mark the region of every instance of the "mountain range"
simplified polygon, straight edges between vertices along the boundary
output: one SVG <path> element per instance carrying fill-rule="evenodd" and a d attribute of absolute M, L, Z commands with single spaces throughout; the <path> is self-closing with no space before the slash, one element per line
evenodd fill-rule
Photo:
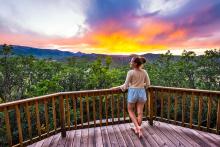
<path fill-rule="evenodd" d="M 22 46 L 12 45 L 13 46 L 12 53 L 14 55 L 18 55 L 29 56 L 31 55 L 37 58 L 44 59 L 51 58 L 49 59 L 58 60 L 64 60 L 67 58 L 72 58 L 70 57 L 79 58 L 84 58 L 90 60 L 94 60 L 98 58 L 98 57 L 102 57 L 111 56 L 113 61 L 115 62 L 119 62 L 128 63 L 132 55 L 112 55 L 100 54 L 96 54 L 94 53 L 90 54 L 79 52 L 74 53 L 72 52 L 50 49 L 33 48 L 33 47 Z M 157 54 L 148 53 L 146 54 L 140 55 L 143 56 L 149 61 L 153 61 L 159 58 L 161 54 Z M 2 46 L 4 45 L 0 45 L 0 51 L 2 50 Z"/>

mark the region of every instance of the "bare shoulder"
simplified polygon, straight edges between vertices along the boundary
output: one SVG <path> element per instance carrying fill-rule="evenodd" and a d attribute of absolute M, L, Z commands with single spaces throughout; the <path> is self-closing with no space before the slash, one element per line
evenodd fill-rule
<path fill-rule="evenodd" d="M 147 70 L 143 69 L 142 68 L 143 73 L 147 76 L 148 76 L 148 74 Z"/>
<path fill-rule="evenodd" d="M 130 70 L 126 73 L 128 74 L 132 74 L 133 72 L 133 70 Z"/>
<path fill-rule="evenodd" d="M 146 73 L 148 72 L 144 69 L 140 69 L 144 72 Z"/>

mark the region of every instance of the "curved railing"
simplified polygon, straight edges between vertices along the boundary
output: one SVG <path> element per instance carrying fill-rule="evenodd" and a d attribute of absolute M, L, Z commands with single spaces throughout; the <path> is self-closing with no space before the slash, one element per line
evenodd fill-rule
<path fill-rule="evenodd" d="M 42 139 L 55 134 L 61 132 L 63 138 L 66 136 L 66 130 L 77 129 L 87 127 L 93 127 L 106 125 L 118 123 L 122 123 L 129 122 L 130 120 L 127 113 L 126 97 L 126 93 L 127 92 L 123 93 L 119 90 L 115 90 L 104 89 L 100 90 L 75 91 L 71 92 L 63 92 L 32 98 L 25 99 L 6 103 L 0 104 L 0 114 L 2 112 L 6 128 L 5 129 L 8 142 L 4 145 L 15 146 L 25 146 Z M 147 116 L 147 107 L 145 107 L 145 116 Z M 17 126 L 14 128 L 10 127 L 12 126 Z M 146 120 L 146 117 L 143 118 Z"/>
<path fill-rule="evenodd" d="M 89 90 L 83 91 L 63 92 L 32 98 L 25 99 L 6 103 L 0 104 L 0 114 L 2 117 L 0 120 L 0 125 L 5 127 L 0 129 L 5 131 L 6 136 L 3 136 L 1 140 L 5 139 L 8 141 L 2 146 L 25 146 L 57 133 L 61 132 L 62 137 L 66 137 L 66 130 L 77 129 L 88 127 L 93 127 L 121 123 L 130 122 L 127 111 L 126 92 L 124 93 L 119 90 L 102 89 L 100 90 Z M 145 105 L 144 112 L 144 120 L 148 119 L 150 124 L 153 125 L 153 119 L 183 126 L 219 134 L 220 132 L 220 91 L 214 91 L 190 89 L 167 87 L 151 86 L 147 89 L 148 99 Z"/>

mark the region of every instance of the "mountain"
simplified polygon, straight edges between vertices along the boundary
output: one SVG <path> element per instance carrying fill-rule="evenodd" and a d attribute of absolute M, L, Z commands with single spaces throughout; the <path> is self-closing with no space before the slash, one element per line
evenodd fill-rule
<path fill-rule="evenodd" d="M 64 60 L 68 58 L 82 58 L 88 60 L 94 60 L 98 58 L 99 57 L 104 58 L 107 56 L 111 56 L 113 61 L 114 62 L 123 64 L 127 64 L 129 61 L 132 55 L 111 55 L 99 54 L 91 53 L 93 54 L 88 54 L 80 52 L 76 52 L 76 53 L 65 51 L 50 49 L 45 49 L 35 48 L 24 46 L 19 46 L 13 45 L 12 55 L 20 55 L 27 56 L 31 55 L 37 58 L 43 59 L 50 58 L 56 60 Z M 160 54 L 152 54 L 151 53 L 142 55 L 148 59 L 148 61 L 153 61 L 159 58 L 160 56 Z M 2 45 L 0 45 L 0 52 L 2 49 Z"/>
<path fill-rule="evenodd" d="M 49 49 L 45 49 L 35 48 L 23 46 L 14 46 L 13 44 L 13 47 L 12 54 L 16 55 L 20 55 L 27 56 L 32 55 L 37 58 L 45 58 L 60 59 L 68 57 L 77 56 L 82 56 L 84 53 L 79 52 L 75 53 L 70 52 L 66 51 L 55 50 Z M 0 52 L 2 49 L 2 45 L 0 45 Z"/>

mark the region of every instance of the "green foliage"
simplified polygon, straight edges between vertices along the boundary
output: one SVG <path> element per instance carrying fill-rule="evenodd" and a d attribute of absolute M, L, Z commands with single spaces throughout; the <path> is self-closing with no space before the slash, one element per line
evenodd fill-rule
<path fill-rule="evenodd" d="M 129 69 L 128 65 L 115 68 L 112 65 L 112 58 L 108 55 L 105 59 L 101 56 L 92 62 L 88 62 L 90 59 L 84 59 L 80 60 L 73 57 L 67 59 L 67 62 L 59 62 L 48 59 L 41 60 L 37 59 L 32 56 L 11 56 L 13 49 L 11 45 L 3 45 L 2 55 L 0 59 L 0 97 L 2 102 L 12 101 L 18 99 L 48 94 L 63 91 L 74 91 L 90 89 L 103 89 L 123 84 L 126 77 L 126 74 Z M 181 56 L 178 58 L 172 55 L 169 51 L 161 56 L 158 60 L 152 63 L 146 63 L 145 68 L 148 72 L 152 85 L 157 85 L 173 87 L 179 87 L 192 88 L 216 90 L 220 89 L 220 50 L 207 50 L 204 55 L 198 56 L 193 52 L 184 50 Z"/>
<path fill-rule="evenodd" d="M 54 93 L 62 91 L 73 91 L 97 89 L 105 89 L 123 84 L 128 70 L 129 70 L 129 65 L 123 66 L 118 66 L 114 69 L 112 59 L 109 55 L 106 58 L 100 57 L 91 63 L 88 59 L 79 60 L 75 58 L 70 58 L 65 62 L 59 62 L 48 59 L 41 60 L 30 56 L 12 56 L 13 47 L 4 44 L 0 59 L 0 103 L 31 97 Z M 151 63 L 147 63 L 144 68 L 146 69 L 149 75 L 152 85 L 175 87 L 180 87 L 213 90 L 220 90 L 220 50 L 206 51 L 204 55 L 198 56 L 193 52 L 184 51 L 180 57 L 178 58 L 172 55 L 169 51 L 161 56 L 157 61 Z M 0 112 L 0 137 L 0 142 L 7 144 L 4 137 L 5 131 L 5 126 L 3 118 L 2 120 L 4 114 Z M 16 123 L 12 121 L 11 125 L 13 129 L 13 136 L 18 136 L 18 131 Z M 39 105 L 40 114 L 41 118 L 40 117 L 41 122 L 44 122 L 44 106 Z M 32 123 L 33 135 L 37 135 L 35 117 L 32 117 Z M 52 114 L 49 114 L 50 126 L 53 127 L 52 118 Z M 178 119 L 181 119 L 181 108 L 178 107 Z M 36 116 L 34 108 L 30 109 L 31 116 Z M 25 115 L 24 110 L 21 110 L 21 118 L 25 120 Z M 14 112 L 10 114 L 10 121 L 16 116 Z M 42 132 L 45 132 L 45 124 L 41 124 Z M 59 112 L 56 112 L 57 116 L 57 124 L 59 124 Z M 77 118 L 80 118 L 80 113 L 77 109 Z M 23 128 L 27 128 L 27 123 L 23 123 Z M 174 109 L 171 105 L 171 113 L 173 113 Z M 59 108 L 59 104 L 57 102 L 55 107 Z M 195 107 L 196 111 L 198 110 L 198 103 Z M 73 112 L 71 111 L 71 117 L 73 117 Z M 83 97 L 83 103 L 85 103 L 85 99 Z M 212 104 L 216 105 L 217 101 Z M 98 100 L 95 104 L 99 104 Z M 208 109 L 204 109 L 205 113 Z M 27 134 L 23 136 L 27 138 Z M 211 125 L 215 123 L 212 121 Z M 51 106 L 47 106 L 51 109 Z"/>

